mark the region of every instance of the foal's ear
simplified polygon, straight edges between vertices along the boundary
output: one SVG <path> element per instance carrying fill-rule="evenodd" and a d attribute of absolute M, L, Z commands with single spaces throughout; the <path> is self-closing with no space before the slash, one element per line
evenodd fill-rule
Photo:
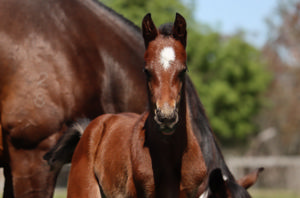
<path fill-rule="evenodd" d="M 221 170 L 222 169 L 216 168 L 210 173 L 209 178 L 209 188 L 214 198 L 215 197 L 222 198 L 227 197 L 227 189 L 226 184 L 223 178 L 223 176 Z"/>
<path fill-rule="evenodd" d="M 261 167 L 256 170 L 250 173 L 237 181 L 238 184 L 246 189 L 247 189 L 253 185 L 257 180 L 259 175 L 264 169 L 265 168 Z"/>
<path fill-rule="evenodd" d="M 143 19 L 142 24 L 142 28 L 143 36 L 146 49 L 147 48 L 149 43 L 150 42 L 155 39 L 158 34 L 157 30 L 152 20 L 151 15 L 149 12 L 148 15 L 147 13 Z"/>
<path fill-rule="evenodd" d="M 187 33 L 186 28 L 186 22 L 183 16 L 182 16 L 178 13 L 176 13 L 176 16 L 175 21 L 173 27 L 173 37 L 178 40 L 182 43 L 185 48 L 186 46 Z"/>

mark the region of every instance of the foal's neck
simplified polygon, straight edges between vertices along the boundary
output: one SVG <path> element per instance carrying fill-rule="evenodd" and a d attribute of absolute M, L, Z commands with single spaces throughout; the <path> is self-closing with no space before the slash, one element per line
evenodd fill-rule
<path fill-rule="evenodd" d="M 178 111 L 179 119 L 178 124 L 173 134 L 169 136 L 168 135 L 164 135 L 159 131 L 159 127 L 154 120 L 154 115 L 153 111 L 150 111 L 145 127 L 146 131 L 146 135 L 145 146 L 149 148 L 153 171 L 155 186 L 155 197 L 162 198 L 162 197 L 166 198 L 170 197 L 174 198 L 179 197 L 181 174 L 182 157 L 187 144 L 186 114 L 186 107 L 185 90 L 183 85 L 183 89 L 181 95 L 181 99 L 179 105 L 179 113 Z"/>

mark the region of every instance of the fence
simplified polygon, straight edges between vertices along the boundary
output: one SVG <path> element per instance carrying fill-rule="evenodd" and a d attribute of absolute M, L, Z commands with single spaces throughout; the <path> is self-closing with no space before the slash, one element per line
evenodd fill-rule
<path fill-rule="evenodd" d="M 265 169 L 261 174 L 255 187 L 261 188 L 276 189 L 286 189 L 300 192 L 300 156 L 295 157 L 279 156 L 268 156 L 270 157 L 264 156 L 266 157 L 228 157 L 226 161 L 230 169 L 237 179 L 248 173 L 253 170 L 259 167 L 264 167 Z"/>

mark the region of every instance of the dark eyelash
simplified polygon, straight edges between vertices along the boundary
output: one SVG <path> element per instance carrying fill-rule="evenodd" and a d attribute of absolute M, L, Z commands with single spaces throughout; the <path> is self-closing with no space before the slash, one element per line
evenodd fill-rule
<path fill-rule="evenodd" d="M 189 71 L 187 69 L 183 69 L 181 72 L 180 70 L 179 77 L 183 77 L 185 75 L 186 71 Z"/>
<path fill-rule="evenodd" d="M 145 68 L 144 67 L 143 71 L 146 75 L 149 79 L 151 76 L 151 74 L 149 70 Z"/>

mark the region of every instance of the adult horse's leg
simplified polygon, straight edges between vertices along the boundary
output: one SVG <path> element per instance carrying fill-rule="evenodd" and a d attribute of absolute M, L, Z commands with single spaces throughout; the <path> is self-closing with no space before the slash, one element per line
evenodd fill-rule
<path fill-rule="evenodd" d="M 25 198 L 34 197 L 46 197 L 44 198 L 52 197 L 56 181 L 57 176 L 60 170 L 56 169 L 49 172 L 49 167 L 45 161 L 43 160 L 43 156 L 56 141 L 61 133 L 57 133 L 52 135 L 44 140 L 33 148 L 22 148 L 17 146 L 13 143 L 8 135 L 5 136 L 5 154 L 7 161 L 4 167 L 5 179 L 4 198 L 19 197 L 27 197 Z"/>
<path fill-rule="evenodd" d="M 3 165 L 4 159 L 4 154 L 3 151 L 4 153 L 3 142 L 3 138 L 2 127 L 0 123 L 0 167 L 4 166 Z M 1 121 L 1 116 L 0 119 Z"/>
<path fill-rule="evenodd" d="M 11 178 L 11 174 L 10 167 L 6 165 L 4 167 L 4 174 L 5 178 L 4 191 L 3 196 L 4 198 L 13 197 L 13 190 Z"/>

